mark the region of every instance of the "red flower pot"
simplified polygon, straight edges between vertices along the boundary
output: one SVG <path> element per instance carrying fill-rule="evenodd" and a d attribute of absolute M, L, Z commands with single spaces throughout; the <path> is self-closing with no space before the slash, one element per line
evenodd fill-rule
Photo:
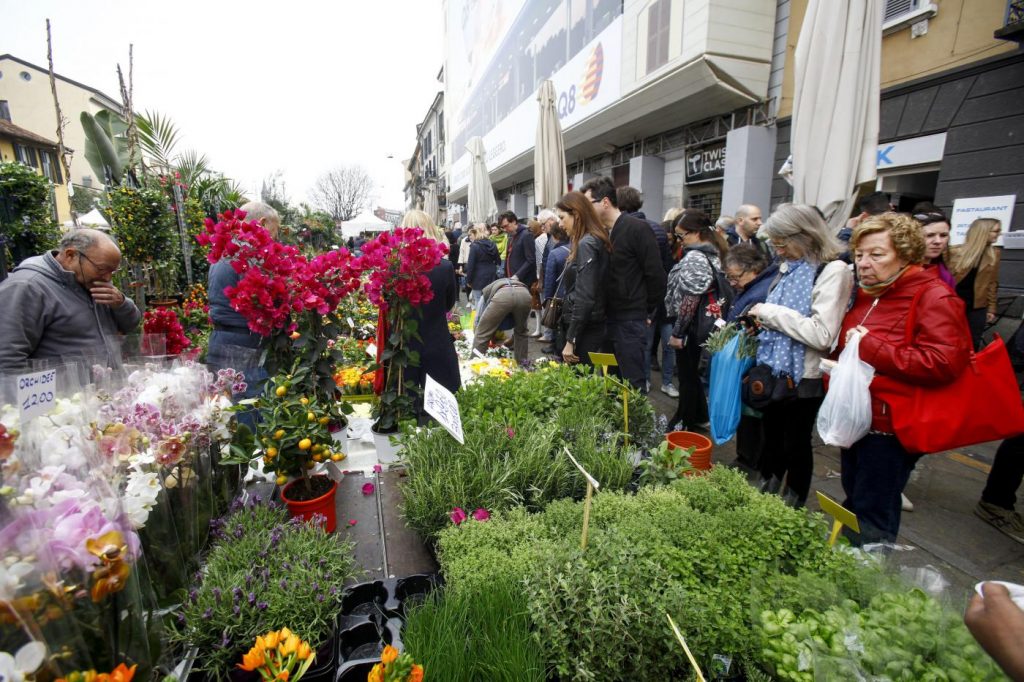
<path fill-rule="evenodd" d="M 325 494 L 311 500 L 303 501 L 297 501 L 289 498 L 289 492 L 294 486 L 303 484 L 303 480 L 299 478 L 287 484 L 281 491 L 281 496 L 293 518 L 300 518 L 304 520 L 311 520 L 317 514 L 326 517 L 325 529 L 329 533 L 333 533 L 336 528 L 336 520 L 335 497 L 338 483 L 332 480 L 330 488 Z M 313 478 L 329 479 L 325 476 L 317 476 Z"/>
<path fill-rule="evenodd" d="M 685 449 L 693 447 L 694 451 L 690 457 L 690 466 L 699 471 L 706 471 L 711 469 L 712 441 L 701 434 L 683 431 L 675 431 L 667 434 L 666 439 L 672 449 L 680 448 Z"/>

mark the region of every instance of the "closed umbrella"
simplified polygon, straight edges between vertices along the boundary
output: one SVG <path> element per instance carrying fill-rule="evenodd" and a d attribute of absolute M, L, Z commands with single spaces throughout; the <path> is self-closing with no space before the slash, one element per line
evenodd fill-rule
<path fill-rule="evenodd" d="M 438 222 L 438 200 L 436 190 L 432 185 L 425 190 L 423 206 L 423 210 L 430 218 L 436 222 Z"/>
<path fill-rule="evenodd" d="M 552 80 L 547 80 L 542 83 L 537 96 L 540 106 L 534 153 L 534 177 L 536 204 L 543 208 L 552 208 L 565 192 L 567 187 L 565 153 L 561 127 L 557 111 L 555 89 Z"/>
<path fill-rule="evenodd" d="M 879 123 L 881 20 L 880 0 L 810 0 L 797 44 L 795 56 L 795 85 L 792 138 L 794 202 L 818 206 L 828 218 L 829 226 L 837 231 L 846 223 L 855 199 L 857 185 L 875 179 Z"/>
<path fill-rule="evenodd" d="M 466 149 L 472 156 L 472 165 L 468 193 L 468 203 L 469 221 L 473 223 L 486 222 L 497 215 L 498 211 L 486 164 L 486 151 L 482 139 L 478 136 L 469 140 Z"/>

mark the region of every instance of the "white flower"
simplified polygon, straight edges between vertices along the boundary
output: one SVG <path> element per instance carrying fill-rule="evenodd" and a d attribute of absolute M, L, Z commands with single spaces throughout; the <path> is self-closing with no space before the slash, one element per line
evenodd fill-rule
<path fill-rule="evenodd" d="M 22 646 L 14 656 L 6 652 L 0 652 L 0 678 L 6 682 L 23 682 L 25 678 L 35 672 L 45 660 L 46 654 L 46 646 L 41 642 L 33 641 Z"/>
<path fill-rule="evenodd" d="M 143 527 L 148 519 L 149 514 L 155 504 L 160 491 L 159 475 L 155 473 L 147 473 L 134 467 L 129 477 L 122 502 L 124 512 L 136 529 Z"/>
<path fill-rule="evenodd" d="M 21 579 L 32 572 L 34 568 L 31 564 L 22 561 L 18 561 L 9 566 L 0 562 L 0 601 L 10 601 L 14 599 L 18 591 L 22 585 Z"/>

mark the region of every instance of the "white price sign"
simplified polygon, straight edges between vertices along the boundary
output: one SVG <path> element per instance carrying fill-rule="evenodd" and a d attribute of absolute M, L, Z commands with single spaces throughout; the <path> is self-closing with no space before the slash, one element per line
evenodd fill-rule
<path fill-rule="evenodd" d="M 426 378 L 424 394 L 424 410 L 438 421 L 459 443 L 464 445 L 464 437 L 458 403 L 454 395 L 444 387 L 438 383 L 428 374 Z"/>
<path fill-rule="evenodd" d="M 56 394 L 56 369 L 18 376 L 18 403 L 20 407 L 20 417 L 23 424 L 35 417 L 47 414 L 54 406 Z"/>

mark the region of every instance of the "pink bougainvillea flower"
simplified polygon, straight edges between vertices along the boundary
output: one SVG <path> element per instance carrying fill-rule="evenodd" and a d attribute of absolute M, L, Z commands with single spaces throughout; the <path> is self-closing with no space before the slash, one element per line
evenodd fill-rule
<path fill-rule="evenodd" d="M 376 473 L 380 473 L 382 472 L 382 468 L 380 464 L 375 464 L 373 467 L 373 472 Z"/>
<path fill-rule="evenodd" d="M 357 520 L 353 519 L 349 519 L 348 524 L 349 527 L 355 526 L 358 523 Z"/>
<path fill-rule="evenodd" d="M 515 431 L 511 427 L 507 427 L 506 429 L 506 433 L 509 439 L 513 439 L 515 436 Z"/>
<path fill-rule="evenodd" d="M 458 506 L 451 511 L 449 515 L 452 521 L 455 525 L 459 525 L 467 519 L 467 515 L 463 509 Z"/>
<path fill-rule="evenodd" d="M 368 496 L 373 494 L 375 490 L 374 484 L 367 482 L 362 487 L 362 491 L 363 495 Z"/>
<path fill-rule="evenodd" d="M 472 516 L 475 520 L 480 521 L 486 521 L 490 518 L 490 514 L 486 509 L 482 508 L 478 508 L 473 512 Z"/>

